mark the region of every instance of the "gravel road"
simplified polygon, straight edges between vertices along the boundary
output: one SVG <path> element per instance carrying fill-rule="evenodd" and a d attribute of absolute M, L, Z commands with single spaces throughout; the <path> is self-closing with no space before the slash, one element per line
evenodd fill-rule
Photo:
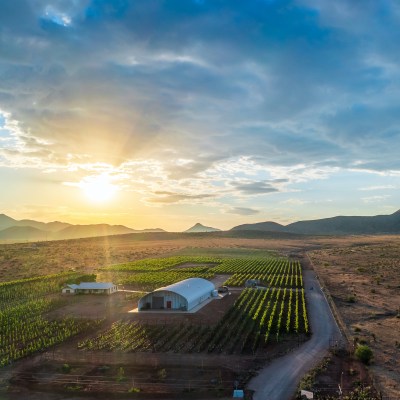
<path fill-rule="evenodd" d="M 341 338 L 342 336 L 330 309 L 329 305 L 323 293 L 315 276 L 315 272 L 311 270 L 304 270 L 304 285 L 308 302 L 309 321 L 312 329 L 312 335 L 310 340 L 301 345 L 298 349 L 284 356 L 273 361 L 260 371 L 259 375 L 253 378 L 249 383 L 248 388 L 255 391 L 253 400 L 290 400 L 295 393 L 298 384 L 301 378 L 320 361 L 326 355 L 330 342 L 331 338 Z M 313 290 L 309 289 L 313 286 Z"/>

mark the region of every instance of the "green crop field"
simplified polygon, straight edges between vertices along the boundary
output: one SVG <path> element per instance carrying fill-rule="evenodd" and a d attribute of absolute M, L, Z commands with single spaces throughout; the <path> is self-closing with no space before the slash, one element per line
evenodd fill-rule
<path fill-rule="evenodd" d="M 98 321 L 89 320 L 67 317 L 51 320 L 46 319 L 46 314 L 50 311 L 55 310 L 65 305 L 65 300 L 55 296 L 60 293 L 61 287 L 65 282 L 80 280 L 81 276 L 74 273 L 57 274 L 0 283 L 0 367 L 26 356 L 45 349 L 59 343 L 76 334 L 96 325 Z"/>
<path fill-rule="evenodd" d="M 270 287 L 303 288 L 300 262 L 292 262 L 283 258 L 268 257 L 234 258 L 185 256 L 174 257 L 143 260 L 102 268 L 99 275 L 104 280 L 111 280 L 116 283 L 124 285 L 130 285 L 139 290 L 153 290 L 159 287 L 168 285 L 187 278 L 196 277 L 211 279 L 217 274 L 231 275 L 224 284 L 231 286 L 244 286 L 247 279 L 258 279 L 264 284 Z"/>
<path fill-rule="evenodd" d="M 209 279 L 218 274 L 230 275 L 225 284 L 238 287 L 244 286 L 246 279 L 260 279 L 264 287 L 259 289 L 244 289 L 234 304 L 215 326 L 196 327 L 189 324 L 181 324 L 163 327 L 148 325 L 138 322 L 117 321 L 108 329 L 96 336 L 80 342 L 78 348 L 84 350 L 160 351 L 193 352 L 255 353 L 258 349 L 266 346 L 269 342 L 278 340 L 287 335 L 309 334 L 309 329 L 301 267 L 300 262 L 276 257 L 246 257 L 235 258 L 188 256 L 144 260 L 104 268 L 103 272 L 108 273 L 121 283 L 129 284 L 141 290 L 150 290 L 191 277 L 202 277 Z"/>
<path fill-rule="evenodd" d="M 162 327 L 135 321 L 118 321 L 79 343 L 78 348 L 82 350 L 95 350 L 154 351 L 227 353 L 255 353 L 270 343 L 288 335 L 308 334 L 309 330 L 301 268 L 300 263 L 270 254 L 251 256 L 238 252 L 227 258 L 225 254 L 181 255 L 171 257 L 147 259 L 104 267 L 98 271 L 97 281 L 111 281 L 145 291 L 168 285 L 190 277 L 201 277 L 209 280 L 218 275 L 226 276 L 225 284 L 239 288 L 240 294 L 233 305 L 211 326 L 195 326 L 188 323 L 179 323 Z M 83 275 L 73 272 L 69 272 L 0 283 L 0 366 L 63 342 L 74 335 L 99 326 L 101 321 L 67 316 L 48 318 L 49 312 L 61 309 L 71 302 L 71 298 L 61 298 L 59 294 L 62 286 L 67 282 L 90 281 L 94 276 Z M 260 279 L 262 287 L 258 289 L 242 288 L 247 279 Z M 85 304 L 85 296 L 81 296 L 79 301 Z"/>

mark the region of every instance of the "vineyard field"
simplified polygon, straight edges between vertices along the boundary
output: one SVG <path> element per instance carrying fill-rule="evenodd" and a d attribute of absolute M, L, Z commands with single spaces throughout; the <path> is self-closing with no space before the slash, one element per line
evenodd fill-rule
<path fill-rule="evenodd" d="M 67 317 L 49 320 L 45 317 L 49 312 L 58 309 L 66 304 L 66 300 L 59 297 L 60 287 L 66 282 L 71 282 L 77 279 L 80 280 L 80 275 L 75 273 L 64 273 L 31 278 L 15 281 L 11 281 L 0 284 L 0 368 L 14 361 L 62 342 L 72 336 L 98 325 L 100 321 Z"/>
<path fill-rule="evenodd" d="M 242 287 L 248 279 L 259 279 L 264 286 L 282 288 L 282 287 L 302 289 L 303 285 L 300 262 L 280 258 L 224 258 L 202 257 L 181 257 L 177 257 L 142 260 L 130 263 L 101 268 L 99 275 L 104 280 L 109 280 L 122 285 L 129 285 L 138 290 L 151 290 L 174 283 L 187 278 L 196 277 L 211 279 L 218 274 L 231 275 L 223 285 Z M 183 267 L 186 263 L 189 267 Z"/>
<path fill-rule="evenodd" d="M 276 342 L 289 335 L 309 334 L 308 320 L 301 266 L 299 262 L 277 257 L 220 258 L 206 257 L 192 257 L 188 256 L 146 260 L 103 268 L 104 273 L 110 273 L 117 282 L 131 285 L 139 290 L 152 290 L 191 277 L 201 277 L 211 280 L 217 274 L 230 275 L 224 284 L 233 287 L 243 287 L 248 279 L 259 279 L 261 286 L 257 289 L 247 288 L 242 290 L 234 305 L 229 309 L 221 319 L 212 326 L 195 327 L 189 323 L 171 324 L 162 327 L 138 321 L 117 321 L 107 330 L 94 337 L 80 342 L 78 348 L 82 350 L 117 350 L 137 352 L 142 351 L 179 352 L 236 353 L 255 353 L 272 342 Z"/>
<path fill-rule="evenodd" d="M 166 258 L 148 259 L 101 268 L 97 280 L 127 285 L 141 291 L 148 291 L 192 277 L 199 277 L 212 280 L 216 275 L 227 275 L 226 285 L 239 288 L 238 296 L 212 324 L 192 324 L 185 320 L 164 326 L 154 325 L 148 321 L 112 320 L 105 330 L 79 342 L 78 347 L 81 351 L 90 350 L 117 350 L 131 352 L 150 352 L 249 354 L 253 354 L 288 336 L 305 335 L 309 333 L 306 300 L 303 285 L 301 266 L 299 262 L 277 257 L 247 257 L 235 258 L 178 256 Z M 64 283 L 93 278 L 70 272 L 7 282 L 0 285 L 0 366 L 58 344 L 78 333 L 99 328 L 102 318 L 100 313 L 96 319 L 81 318 L 68 314 L 56 313 L 71 301 L 60 297 L 60 288 Z M 260 279 L 260 289 L 243 288 L 248 279 Z M 125 302 L 129 302 L 129 295 L 125 294 Z M 85 304 L 85 298 L 81 297 L 81 304 Z M 55 317 L 49 318 L 54 310 Z"/>
<path fill-rule="evenodd" d="M 200 327 L 189 324 L 168 325 L 164 326 L 145 324 L 138 322 L 119 321 L 114 323 L 111 328 L 92 338 L 83 341 L 78 344 L 78 348 L 84 350 L 94 350 L 153 351 L 170 351 L 178 353 L 183 352 L 252 353 L 256 353 L 259 348 L 263 348 L 271 342 L 280 340 L 288 334 L 308 334 L 309 330 L 305 303 L 304 290 L 282 289 L 273 289 L 264 290 L 250 289 L 245 289 L 232 307 L 228 311 L 218 324 L 212 327 L 206 326 Z"/>

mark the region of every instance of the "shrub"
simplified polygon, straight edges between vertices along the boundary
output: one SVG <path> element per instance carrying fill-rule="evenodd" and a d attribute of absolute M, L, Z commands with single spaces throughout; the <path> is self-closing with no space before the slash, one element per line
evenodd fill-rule
<path fill-rule="evenodd" d="M 119 382 L 121 382 L 125 380 L 126 380 L 124 368 L 123 367 L 119 367 L 118 371 L 117 372 L 116 380 Z"/>
<path fill-rule="evenodd" d="M 357 359 L 358 359 L 365 364 L 369 364 L 370 360 L 372 359 L 373 353 L 369 346 L 365 345 L 361 345 L 359 344 L 356 349 L 355 351 L 355 355 Z"/>
<path fill-rule="evenodd" d="M 160 380 L 161 379 L 165 379 L 167 376 L 167 372 L 165 368 L 161 369 L 157 372 L 157 374 Z"/>
<path fill-rule="evenodd" d="M 354 295 L 349 295 L 348 297 L 347 295 L 346 301 L 349 303 L 355 303 L 356 301 L 356 299 Z"/>
<path fill-rule="evenodd" d="M 71 366 L 69 364 L 65 363 L 66 364 L 63 364 L 62 368 L 62 372 L 65 373 L 69 373 L 71 370 Z"/>
<path fill-rule="evenodd" d="M 345 395 L 344 400 L 378 400 L 378 398 L 373 395 L 373 390 L 369 387 L 359 387 L 361 388 L 357 388 L 346 396 Z"/>

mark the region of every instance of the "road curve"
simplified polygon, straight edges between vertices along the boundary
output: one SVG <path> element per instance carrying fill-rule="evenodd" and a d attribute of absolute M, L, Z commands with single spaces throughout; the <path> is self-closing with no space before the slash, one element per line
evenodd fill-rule
<path fill-rule="evenodd" d="M 293 397 L 300 379 L 321 360 L 327 352 L 332 337 L 341 338 L 341 333 L 332 314 L 328 303 L 315 276 L 314 270 L 304 270 L 304 287 L 306 291 L 306 296 L 308 300 L 308 312 L 309 320 L 312 330 L 312 335 L 310 339 L 294 351 L 289 353 L 282 357 L 274 360 L 259 372 L 260 373 L 249 382 L 248 388 L 255 391 L 253 398 L 255 400 L 289 400 Z M 309 289 L 313 286 L 313 290 Z"/>

